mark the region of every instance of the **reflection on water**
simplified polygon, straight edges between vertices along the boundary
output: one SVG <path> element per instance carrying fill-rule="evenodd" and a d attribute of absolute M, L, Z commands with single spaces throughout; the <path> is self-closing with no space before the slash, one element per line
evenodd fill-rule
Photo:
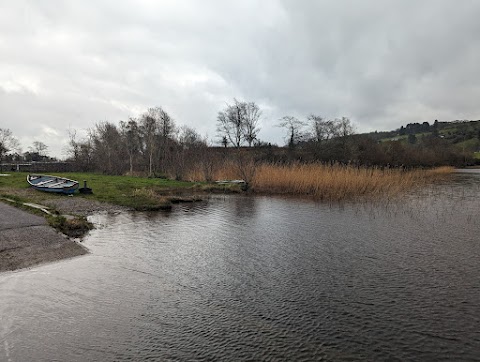
<path fill-rule="evenodd" d="M 480 174 L 462 174 L 449 181 L 408 196 L 396 203 L 333 206 L 307 201 L 276 198 L 219 197 L 204 203 L 177 207 L 172 213 L 140 213 L 100 214 L 90 218 L 98 226 L 83 243 L 92 251 L 90 255 L 28 270 L 0 275 L 0 360 L 12 361 L 89 360 L 289 360 L 442 360 L 471 360 L 479 358 L 480 344 L 480 268 L 480 227 L 478 222 Z"/>

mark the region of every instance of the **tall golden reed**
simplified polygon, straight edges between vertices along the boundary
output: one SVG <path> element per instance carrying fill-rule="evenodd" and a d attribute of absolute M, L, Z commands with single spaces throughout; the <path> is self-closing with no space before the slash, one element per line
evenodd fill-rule
<path fill-rule="evenodd" d="M 451 168 L 440 168 L 433 170 L 412 170 L 408 171 L 397 169 L 368 168 L 339 165 L 305 164 L 279 165 L 264 164 L 260 166 L 253 184 L 255 191 L 269 193 L 310 195 L 318 199 L 336 201 L 356 198 L 366 196 L 393 196 L 419 185 L 424 184 L 434 177 L 451 173 Z"/>
<path fill-rule="evenodd" d="M 310 164 L 295 163 L 291 164 L 259 164 L 251 185 L 253 190 L 259 193 L 274 194 L 307 195 L 317 199 L 332 201 L 348 200 L 364 197 L 391 197 L 410 190 L 417 186 L 424 185 L 453 172 L 453 167 L 441 167 L 429 170 L 406 170 L 394 168 L 362 167 L 339 165 L 326 165 L 314 163 Z M 216 170 L 215 179 L 234 179 L 239 178 L 238 171 L 233 163 L 228 163 Z"/>

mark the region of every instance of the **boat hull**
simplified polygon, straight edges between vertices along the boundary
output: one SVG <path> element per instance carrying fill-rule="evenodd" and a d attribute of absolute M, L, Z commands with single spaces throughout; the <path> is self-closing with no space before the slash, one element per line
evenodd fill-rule
<path fill-rule="evenodd" d="M 78 181 L 72 180 L 65 178 L 57 176 L 43 175 L 27 175 L 27 182 L 35 189 L 39 191 L 45 192 L 62 194 L 71 195 L 78 189 L 79 185 Z"/>

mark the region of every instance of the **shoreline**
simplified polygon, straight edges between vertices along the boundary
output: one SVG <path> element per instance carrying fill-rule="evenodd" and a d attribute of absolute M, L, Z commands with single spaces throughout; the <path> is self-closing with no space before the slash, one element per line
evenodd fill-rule
<path fill-rule="evenodd" d="M 0 221 L 0 272 L 25 268 L 44 263 L 68 258 L 89 253 L 86 248 L 58 231 L 59 227 L 51 228 L 51 217 L 38 216 L 38 212 L 31 209 L 24 211 L 20 203 L 30 202 L 46 206 L 55 215 L 54 220 L 63 219 L 62 215 L 72 215 L 76 218 L 84 218 L 96 212 L 115 212 L 130 211 L 169 210 L 176 203 L 201 201 L 200 196 L 216 194 L 227 194 L 238 193 L 242 195 L 273 196 L 316 199 L 325 202 L 341 202 L 358 201 L 358 197 L 335 198 L 323 197 L 314 193 L 296 192 L 296 190 L 274 188 L 269 192 L 263 188 L 240 192 L 238 187 L 218 187 L 218 185 L 202 185 L 202 187 L 188 187 L 174 184 L 159 188 L 158 184 L 167 183 L 162 180 L 141 179 L 94 175 L 90 177 L 96 193 L 93 197 L 76 195 L 71 197 L 45 194 L 32 189 L 19 186 L 20 176 L 13 173 L 12 177 L 1 177 L 8 180 L 0 189 L 4 198 L 12 198 L 20 208 L 0 201 L 0 214 L 7 216 Z M 374 194 L 373 200 L 384 197 L 398 196 L 396 192 L 391 195 L 387 192 Z M 357 196 L 364 200 L 368 199 L 369 195 L 363 193 Z M 348 190 L 340 187 L 340 191 L 344 196 Z M 168 202 L 169 208 L 160 208 Z M 25 220 L 31 220 L 25 224 Z"/>
<path fill-rule="evenodd" d="M 89 253 L 88 249 L 76 240 L 82 240 L 83 236 L 79 238 L 71 237 L 51 226 L 47 220 L 48 214 L 44 214 L 36 208 L 25 208 L 9 202 L 8 198 L 0 198 L 0 214 L 6 215 L 0 222 L 0 273 L 19 270 L 48 263 L 69 259 Z M 66 216 L 73 215 L 85 218 L 97 212 L 111 212 L 136 211 L 134 208 L 96 200 L 79 197 L 58 197 L 48 198 L 38 201 L 38 194 L 42 199 L 45 195 L 32 189 L 19 189 L 15 190 L 9 189 L 9 196 L 18 197 L 24 200 L 41 204 L 35 206 L 44 206 L 60 216 Z M 171 198 L 173 203 L 186 202 L 182 197 Z"/>
<path fill-rule="evenodd" d="M 12 204 L 6 199 L 0 199 L 0 214 L 6 215 L 0 222 L 0 273 L 10 272 L 68 259 L 88 254 L 89 250 L 75 239 L 79 238 L 70 237 L 50 226 L 46 218 L 35 213 L 33 209 L 26 210 Z M 48 208 L 54 210 L 62 215 L 66 214 L 86 217 L 98 212 L 111 212 L 136 211 L 132 208 L 91 199 L 68 197 L 44 199 L 41 203 Z M 37 190 L 25 189 L 15 194 L 28 199 L 30 193 L 35 197 Z"/>
<path fill-rule="evenodd" d="M 70 258 L 87 254 L 88 250 L 83 246 L 52 228 L 44 217 L 38 216 L 8 204 L 4 202 L 0 202 L 0 212 L 3 216 L 0 222 L 0 272 L 12 271 L 46 263 Z"/>

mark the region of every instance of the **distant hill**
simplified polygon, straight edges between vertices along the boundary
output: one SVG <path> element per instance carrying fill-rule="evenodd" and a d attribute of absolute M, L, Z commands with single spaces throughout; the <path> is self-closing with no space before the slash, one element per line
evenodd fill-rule
<path fill-rule="evenodd" d="M 425 138 L 440 138 L 446 140 L 450 143 L 455 145 L 460 150 L 474 153 L 476 158 L 480 159 L 480 120 L 473 121 L 467 120 L 458 120 L 449 122 L 440 122 L 436 121 L 431 124 L 427 122 L 419 123 L 409 123 L 395 130 L 382 132 L 371 132 L 366 134 L 380 142 L 393 141 L 399 141 L 413 144 Z"/>

